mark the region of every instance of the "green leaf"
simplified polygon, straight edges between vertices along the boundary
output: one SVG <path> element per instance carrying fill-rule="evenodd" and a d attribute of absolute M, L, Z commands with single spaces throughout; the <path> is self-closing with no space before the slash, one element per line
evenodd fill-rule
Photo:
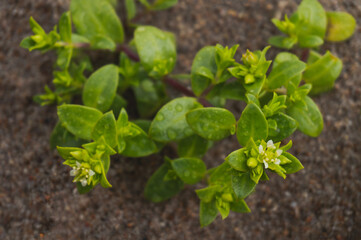
<path fill-rule="evenodd" d="M 115 97 L 118 84 L 118 79 L 119 77 L 118 72 L 118 68 L 114 65 L 110 64 L 102 67 L 92 74 L 87 81 L 84 86 L 83 93 L 82 97 L 84 105 L 96 108 L 103 112 L 108 110 L 112 104 Z"/>
<path fill-rule="evenodd" d="M 239 213 L 247 213 L 251 212 L 251 211 L 244 200 L 245 199 L 239 199 L 233 202 L 231 202 L 231 211 Z"/>
<path fill-rule="evenodd" d="M 289 80 L 295 77 L 300 74 L 304 71 L 306 67 L 305 63 L 299 60 L 292 60 L 288 61 L 284 61 L 280 63 L 277 64 L 272 70 L 268 77 L 267 86 L 270 89 L 275 89 L 283 86 L 287 84 Z"/>
<path fill-rule="evenodd" d="M 314 48 L 319 46 L 323 44 L 324 42 L 322 38 L 318 36 L 314 35 L 308 35 L 304 36 L 299 36 L 298 41 L 299 47 L 304 48 Z"/>
<path fill-rule="evenodd" d="M 54 149 L 58 146 L 64 147 L 68 147 L 72 146 L 75 147 L 79 147 L 83 144 L 87 142 L 75 136 L 71 133 L 64 127 L 62 125 L 60 122 L 58 122 L 52 132 L 50 138 L 50 146 L 53 150 Z"/>
<path fill-rule="evenodd" d="M 60 121 L 65 128 L 70 132 L 76 136 L 83 139 L 90 140 L 92 131 L 94 127 L 97 122 L 103 115 L 99 110 L 89 107 L 78 105 L 73 105 L 69 104 L 67 105 L 63 105 L 58 108 L 58 116 Z"/>
<path fill-rule="evenodd" d="M 185 183 L 188 184 L 195 184 L 201 180 L 203 180 L 202 179 L 206 172 L 206 167 L 204 163 L 201 159 L 193 158 L 179 158 L 172 161 L 171 162 L 173 169 L 181 180 Z"/>
<path fill-rule="evenodd" d="M 312 88 L 310 94 L 318 94 L 329 90 L 333 88 L 335 81 L 341 73 L 343 65 L 341 60 L 336 57 L 327 50 L 327 53 L 319 59 L 307 67 L 307 68 L 303 75 L 303 78 L 306 83 L 312 84 Z"/>
<path fill-rule="evenodd" d="M 92 132 L 92 139 L 97 140 L 103 137 L 108 145 L 113 148 L 117 145 L 117 140 L 116 121 L 113 112 L 109 112 L 105 114 L 104 114 L 102 118 L 99 119 L 94 128 Z"/>
<path fill-rule="evenodd" d="M 112 110 L 114 114 L 114 116 L 118 116 L 120 113 L 121 109 L 126 107 L 127 105 L 127 101 L 121 96 L 117 94 L 116 95 L 114 98 L 112 105 L 110 106 L 110 110 Z"/>
<path fill-rule="evenodd" d="M 247 158 L 244 152 L 245 152 L 245 149 L 242 148 L 242 149 L 237 150 L 228 155 L 226 159 L 225 159 L 229 165 L 233 168 L 238 171 L 244 172 L 248 172 L 249 170 L 248 166 L 247 165 Z"/>
<path fill-rule="evenodd" d="M 326 38 L 327 41 L 331 41 L 336 42 L 347 40 L 349 38 L 353 35 L 356 29 L 356 21 L 354 17 L 348 13 L 346 12 L 327 12 L 328 28 L 328 32 Z"/>
<path fill-rule="evenodd" d="M 137 106 L 138 111 L 141 117 L 146 117 L 153 116 L 156 111 L 163 105 L 167 97 L 163 83 L 159 81 L 153 81 L 149 78 L 142 78 L 140 82 L 139 86 L 132 87 L 136 98 Z"/>
<path fill-rule="evenodd" d="M 210 145 L 209 141 L 197 135 L 192 135 L 183 139 L 178 142 L 178 155 L 181 157 L 193 157 L 200 158 L 204 156 L 204 155 L 207 151 Z"/>
<path fill-rule="evenodd" d="M 218 214 L 218 210 L 216 206 L 216 200 L 212 200 L 214 201 L 208 202 L 201 201 L 200 206 L 200 215 L 199 213 L 200 219 L 200 223 L 202 227 L 204 227 L 208 225 L 214 221 Z"/>
<path fill-rule="evenodd" d="M 136 13 L 136 9 L 135 0 L 125 0 L 125 4 L 127 15 L 127 19 L 128 21 L 134 18 L 134 17 Z"/>
<path fill-rule="evenodd" d="M 149 26 L 140 26 L 135 30 L 134 35 L 134 39 L 137 50 L 142 64 L 147 72 L 151 75 L 156 77 L 160 77 L 171 73 L 175 65 L 176 59 L 176 47 L 174 37 L 171 33 L 161 30 L 155 27 Z"/>
<path fill-rule="evenodd" d="M 63 40 L 65 42 L 71 43 L 72 31 L 71 20 L 70 11 L 63 13 L 59 21 L 59 33 L 62 41 Z"/>
<path fill-rule="evenodd" d="M 179 178 L 171 180 L 165 181 L 164 182 L 164 178 L 168 172 L 171 168 L 168 163 L 163 163 L 160 167 L 149 179 L 146 185 L 144 193 L 146 198 L 151 201 L 154 202 L 160 202 L 168 199 L 175 195 L 181 190 L 182 190 L 184 185 L 182 181 Z"/>
<path fill-rule="evenodd" d="M 316 0 L 303 0 L 299 6 L 295 14 L 291 18 L 291 22 L 297 23 L 296 24 L 297 35 L 314 35 L 318 36 L 322 39 L 324 39 L 326 31 L 327 25 L 327 20 L 326 13 L 324 9 L 320 3 Z"/>
<path fill-rule="evenodd" d="M 178 2 L 178 0 L 156 0 L 150 7 L 151 10 L 163 10 L 171 7 L 177 4 Z"/>
<path fill-rule="evenodd" d="M 72 0 L 70 6 L 73 22 L 79 34 L 82 35 L 91 40 L 97 35 L 107 36 L 115 42 L 119 43 L 123 42 L 124 34 L 122 25 L 115 11 L 113 6 L 108 1 L 90 0 Z"/>
<path fill-rule="evenodd" d="M 273 68 L 275 68 L 281 63 L 287 61 L 295 61 L 299 60 L 298 56 L 294 54 L 287 52 L 282 52 L 278 54 L 277 55 L 273 62 Z"/>
<path fill-rule="evenodd" d="M 292 135 L 292 134 L 297 128 L 297 121 L 283 113 L 279 113 L 270 117 L 268 120 L 274 120 L 276 123 L 276 129 L 273 129 L 269 128 L 269 134 L 268 139 L 272 139 L 275 142 L 279 142 L 288 137 Z"/>
<path fill-rule="evenodd" d="M 221 186 L 219 185 L 213 185 L 205 188 L 196 190 L 197 195 L 199 198 L 201 200 L 205 202 L 209 202 L 213 200 L 216 193 L 221 190 Z"/>
<path fill-rule="evenodd" d="M 77 147 L 61 147 L 57 146 L 57 150 L 60 156 L 64 159 L 74 158 L 73 157 L 71 154 L 71 152 L 80 151 L 82 151 L 82 149 Z"/>
<path fill-rule="evenodd" d="M 321 132 L 323 128 L 323 120 L 322 115 L 320 111 L 317 106 L 309 96 L 305 96 L 303 100 L 296 102 L 287 109 L 287 114 L 296 120 L 298 124 L 298 129 L 305 134 L 313 137 L 317 137 Z"/>
<path fill-rule="evenodd" d="M 209 179 L 209 183 L 214 184 L 219 184 L 223 185 L 224 184 L 228 184 L 231 180 L 231 176 L 232 178 L 231 172 L 232 168 L 231 167 L 227 162 L 223 162 L 222 164 L 217 167 L 212 169 L 208 171 L 210 175 Z"/>
<path fill-rule="evenodd" d="M 237 138 L 239 142 L 242 146 L 246 146 L 248 142 L 252 137 L 254 141 L 261 140 L 265 140 L 268 135 L 268 126 L 267 121 L 262 111 L 255 103 L 252 103 L 247 105 L 242 114 L 238 122 L 237 129 Z"/>
<path fill-rule="evenodd" d="M 245 96 L 246 92 L 246 91 L 242 84 L 237 81 L 229 83 L 227 83 L 221 86 L 218 95 L 223 98 L 235 100 L 240 100 L 245 102 L 247 101 Z M 216 87 L 221 84 L 219 84 L 214 87 Z"/>
<path fill-rule="evenodd" d="M 250 173 L 248 172 L 246 173 L 240 174 L 240 176 L 232 176 L 232 186 L 235 193 L 237 197 L 243 199 L 245 198 L 253 192 L 257 184 L 250 178 Z"/>
<path fill-rule="evenodd" d="M 116 49 L 116 45 L 114 41 L 110 38 L 109 37 L 104 35 L 98 34 L 99 35 L 95 35 L 91 40 L 91 47 L 94 49 L 101 49 L 113 51 Z"/>
<path fill-rule="evenodd" d="M 268 43 L 272 45 L 273 46 L 280 48 L 286 49 L 290 49 L 297 43 L 297 39 L 296 38 L 292 38 L 283 36 L 275 36 L 268 39 Z"/>
<path fill-rule="evenodd" d="M 230 135 L 234 131 L 236 120 L 233 114 L 227 110 L 222 108 L 215 108 L 202 108 L 193 110 L 187 113 L 186 117 L 189 125 L 193 130 L 196 133 L 202 137 L 209 140 L 220 140 Z"/>
<path fill-rule="evenodd" d="M 157 152 L 158 149 L 156 145 L 142 129 L 135 124 L 134 123 L 130 123 L 129 127 L 134 129 L 130 131 L 136 131 L 140 133 L 134 136 L 129 135 L 124 137 L 124 140 L 126 144 L 126 146 L 124 150 L 121 154 L 128 157 L 142 157 L 147 156 L 156 152 Z"/>
<path fill-rule="evenodd" d="M 109 188 L 113 186 L 109 183 L 109 182 L 106 177 L 106 175 L 110 167 L 110 156 L 108 155 L 103 155 L 101 159 L 101 168 L 102 173 L 100 181 L 101 186 L 104 188 Z"/>
<path fill-rule="evenodd" d="M 287 152 L 283 152 L 282 155 L 288 159 L 292 161 L 292 162 L 281 166 L 286 170 L 287 175 L 288 174 L 294 173 L 304 168 L 300 161 L 295 157 L 291 154 Z"/>
<path fill-rule="evenodd" d="M 196 55 L 192 63 L 191 78 L 191 83 L 193 92 L 198 96 L 208 87 L 211 82 L 211 80 L 207 77 L 197 74 L 200 70 L 198 69 L 203 69 L 205 68 L 215 75 L 217 71 L 217 67 L 215 59 L 215 47 L 211 46 L 209 46 L 202 48 Z"/>
<path fill-rule="evenodd" d="M 161 142 L 165 142 L 177 140 L 180 140 L 193 134 L 193 132 L 187 123 L 186 118 L 186 113 L 194 109 L 202 107 L 195 98 L 185 97 L 181 97 L 183 98 L 178 98 L 171 101 L 162 107 L 156 115 L 153 121 L 149 131 L 150 136 L 155 140 Z"/>
<path fill-rule="evenodd" d="M 71 60 L 71 59 L 73 55 L 73 48 L 59 48 L 61 49 L 57 49 L 57 53 L 58 57 L 56 63 L 56 65 L 60 67 L 61 69 L 65 70 L 64 72 L 68 75 L 69 75 L 70 80 L 71 78 L 67 70 L 69 67 Z M 71 82 L 68 83 L 71 84 Z"/>

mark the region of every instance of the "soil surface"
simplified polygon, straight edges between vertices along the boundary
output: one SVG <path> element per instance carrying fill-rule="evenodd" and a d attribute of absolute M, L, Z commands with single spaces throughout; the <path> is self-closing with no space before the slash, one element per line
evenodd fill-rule
<path fill-rule="evenodd" d="M 219 216 L 209 227 L 201 228 L 198 221 L 199 201 L 194 191 L 204 185 L 188 186 L 178 195 L 170 200 L 157 204 L 148 202 L 143 196 L 143 190 L 147 180 L 162 161 L 160 154 L 144 159 L 114 158 L 108 177 L 114 188 L 106 189 L 99 187 L 87 195 L 78 195 L 67 167 L 62 165 L 62 159 L 48 145 L 50 134 L 56 122 L 56 110 L 55 106 L 41 107 L 32 101 L 32 96 L 41 92 L 45 84 L 51 84 L 54 53 L 29 52 L 19 47 L 20 40 L 31 33 L 28 20 L 31 15 L 48 31 L 56 24 L 61 14 L 68 9 L 69 2 L 58 0 L 0 0 L 0 212 L 0 239 L 137 239 L 141 240 L 162 239 L 352 239 L 360 239 L 361 231 L 361 75 L 361 0 L 320 0 L 327 10 L 347 11 L 356 18 L 359 26 L 354 37 L 346 42 L 337 44 L 326 44 L 321 51 L 329 49 L 344 61 L 344 69 L 333 90 L 315 98 L 324 116 L 324 130 L 318 138 L 310 138 L 298 132 L 291 138 L 294 142 L 293 152 L 304 164 L 305 169 L 284 179 L 273 174 L 270 181 L 259 185 L 255 193 L 246 199 L 253 212 L 249 214 L 232 214 L 223 222 Z M 268 0 L 180 0 L 178 5 L 171 9 L 147 16 L 140 21 L 145 24 L 152 24 L 175 33 L 178 38 L 178 63 L 177 72 L 189 72 L 194 55 L 201 47 L 218 43 L 225 45 L 240 44 L 240 51 L 261 49 L 266 46 L 268 38 L 278 32 L 271 22 L 271 18 L 292 12 L 300 1 Z M 218 143 L 204 159 L 208 167 L 220 164 L 226 155 L 240 146 L 233 137 Z M 228 105 L 239 117 L 242 107 L 239 103 L 233 102 Z M 274 57 L 279 50 L 273 48 L 268 55 L 269 59 Z"/>

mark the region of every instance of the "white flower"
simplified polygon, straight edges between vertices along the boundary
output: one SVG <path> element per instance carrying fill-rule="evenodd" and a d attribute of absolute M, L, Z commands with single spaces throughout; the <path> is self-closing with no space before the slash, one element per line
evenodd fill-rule
<path fill-rule="evenodd" d="M 89 175 L 90 177 L 96 174 L 95 173 L 93 170 L 92 170 L 89 171 Z"/>
<path fill-rule="evenodd" d="M 274 149 L 275 149 L 275 148 L 274 144 L 272 140 L 269 140 L 267 143 L 267 148 Z"/>
<path fill-rule="evenodd" d="M 80 181 L 82 186 L 85 187 L 87 184 L 87 180 L 84 178 Z"/>
<path fill-rule="evenodd" d="M 263 162 L 265 166 L 266 170 L 268 168 L 268 164 L 264 159 Z"/>
<path fill-rule="evenodd" d="M 279 165 L 281 161 L 279 160 L 281 159 L 276 158 L 275 160 L 275 164 L 278 165 Z"/>
<path fill-rule="evenodd" d="M 259 148 L 259 153 L 262 154 L 264 153 L 263 147 L 260 143 Z"/>
<path fill-rule="evenodd" d="M 279 157 L 282 153 L 283 151 L 281 149 L 277 149 L 279 150 L 276 150 L 276 156 Z"/>
<path fill-rule="evenodd" d="M 76 176 L 78 172 L 74 167 L 70 172 L 70 176 Z"/>

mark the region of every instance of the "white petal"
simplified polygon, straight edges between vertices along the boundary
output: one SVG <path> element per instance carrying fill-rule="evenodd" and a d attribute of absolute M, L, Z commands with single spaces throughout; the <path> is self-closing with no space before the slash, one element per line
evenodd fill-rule
<path fill-rule="evenodd" d="M 77 160 L 76 163 L 77 167 L 80 167 L 81 165 Z"/>
<path fill-rule="evenodd" d="M 268 164 L 264 159 L 263 162 L 265 166 L 266 170 L 268 168 Z"/>
<path fill-rule="evenodd" d="M 283 152 L 283 150 L 279 149 L 277 150 L 276 151 L 276 156 L 279 157 Z"/>
<path fill-rule="evenodd" d="M 72 169 L 70 172 L 70 176 L 76 176 L 76 175 L 78 171 L 76 169 Z"/>
<path fill-rule="evenodd" d="M 89 176 L 91 176 L 95 175 L 95 172 L 92 170 L 89 171 Z"/>
<path fill-rule="evenodd" d="M 261 145 L 259 145 L 259 153 L 262 154 L 264 153 L 263 146 Z"/>
<path fill-rule="evenodd" d="M 81 184 L 84 188 L 87 184 L 87 180 L 86 179 L 83 179 L 81 180 Z"/>
<path fill-rule="evenodd" d="M 267 148 L 275 149 L 273 148 L 275 148 L 274 144 L 272 140 L 269 140 L 267 143 Z"/>
<path fill-rule="evenodd" d="M 275 160 L 275 164 L 278 165 L 279 165 L 281 161 L 279 160 L 281 159 L 276 158 Z"/>

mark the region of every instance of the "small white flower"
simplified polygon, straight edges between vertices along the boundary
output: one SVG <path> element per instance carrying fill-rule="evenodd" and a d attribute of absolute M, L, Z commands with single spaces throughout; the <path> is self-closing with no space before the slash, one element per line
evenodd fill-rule
<path fill-rule="evenodd" d="M 274 149 L 275 148 L 274 144 L 272 140 L 269 140 L 267 143 L 267 148 Z"/>
<path fill-rule="evenodd" d="M 80 181 L 82 186 L 85 187 L 87 184 L 87 180 L 83 178 L 81 181 Z"/>
<path fill-rule="evenodd" d="M 259 145 L 259 153 L 262 154 L 264 153 L 263 146 L 261 145 Z"/>
<path fill-rule="evenodd" d="M 74 167 L 70 172 L 70 176 L 76 176 L 78 172 Z"/>
<path fill-rule="evenodd" d="M 96 174 L 95 173 L 93 170 L 92 170 L 89 171 L 89 175 L 90 177 Z"/>
<path fill-rule="evenodd" d="M 276 151 L 276 156 L 279 157 L 283 152 L 283 150 L 279 149 L 277 150 Z"/>
<path fill-rule="evenodd" d="M 77 160 L 76 162 L 76 166 L 79 168 L 81 165 Z"/>
<path fill-rule="evenodd" d="M 268 164 L 264 159 L 263 162 L 265 166 L 266 170 L 268 168 Z"/>
<path fill-rule="evenodd" d="M 275 160 L 275 164 L 278 165 L 279 165 L 281 161 L 279 160 L 281 159 L 276 158 Z"/>

